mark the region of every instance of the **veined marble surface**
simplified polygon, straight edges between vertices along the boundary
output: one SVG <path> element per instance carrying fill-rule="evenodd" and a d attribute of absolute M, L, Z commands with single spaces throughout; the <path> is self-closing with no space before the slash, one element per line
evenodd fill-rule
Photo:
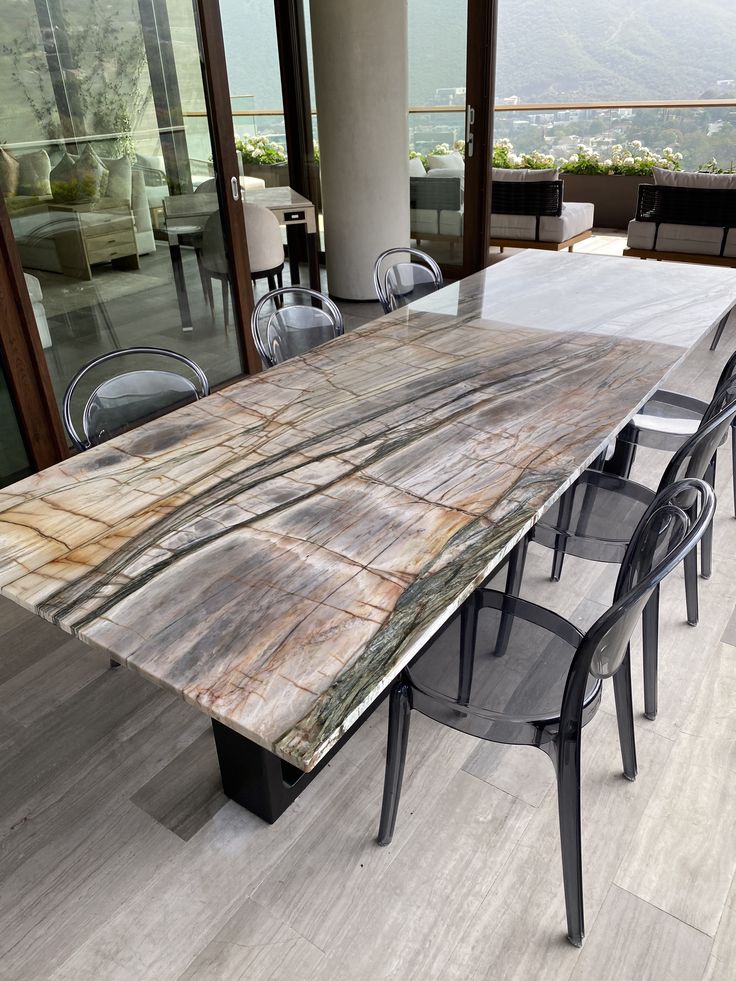
<path fill-rule="evenodd" d="M 614 435 L 688 351 L 736 302 L 736 274 L 733 270 L 564 253 L 526 252 L 297 358 L 0 491 L 0 584 L 3 594 L 111 655 L 304 770 L 311 769 L 449 615 Z"/>

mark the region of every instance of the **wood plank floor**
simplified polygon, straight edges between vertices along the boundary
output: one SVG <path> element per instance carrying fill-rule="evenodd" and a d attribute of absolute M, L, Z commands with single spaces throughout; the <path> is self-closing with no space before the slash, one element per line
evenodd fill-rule
<path fill-rule="evenodd" d="M 701 582 L 701 624 L 686 626 L 682 577 L 674 574 L 663 590 L 660 716 L 654 724 L 644 719 L 639 671 L 635 674 L 639 776 L 634 784 L 622 779 L 611 692 L 585 734 L 583 800 L 587 940 L 581 952 L 565 942 L 554 778 L 547 758 L 533 749 L 486 745 L 414 714 L 401 812 L 393 845 L 384 849 L 374 844 L 382 787 L 386 713 L 380 708 L 275 826 L 269 827 L 222 796 L 208 721 L 187 706 L 11 605 L 0 601 L 0 980 L 5 981 L 174 981 L 180 979 L 322 981 L 412 978 L 569 981 L 735 981 L 736 963 L 736 522 L 732 512 L 730 453 L 720 455 L 714 578 Z M 533 547 L 523 593 L 584 625 L 593 621 L 611 597 L 612 569 L 569 560 L 561 584 L 548 582 L 549 554 Z M 735 315 L 715 354 L 702 343 L 669 385 L 706 398 L 736 339 Z M 655 484 L 666 458 L 651 451 L 639 459 L 635 476 Z"/>

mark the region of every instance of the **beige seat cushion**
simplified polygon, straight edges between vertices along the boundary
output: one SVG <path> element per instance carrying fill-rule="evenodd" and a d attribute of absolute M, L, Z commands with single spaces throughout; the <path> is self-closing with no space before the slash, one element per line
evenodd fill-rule
<path fill-rule="evenodd" d="M 690 253 L 706 255 L 719 255 L 723 237 L 723 229 L 719 227 L 672 224 L 662 223 L 659 228 L 656 243 L 656 251 Z"/>
<path fill-rule="evenodd" d="M 464 219 L 463 211 L 443 210 L 439 212 L 439 230 L 441 235 L 456 237 L 460 237 L 463 235 Z"/>
<path fill-rule="evenodd" d="M 628 224 L 627 247 L 635 249 L 651 250 L 653 247 L 656 227 L 655 223 L 632 220 Z"/>
<path fill-rule="evenodd" d="M 49 155 L 45 150 L 40 149 L 18 156 L 19 168 L 18 194 L 45 197 L 49 197 L 51 193 L 50 175 L 51 167 Z"/>
<path fill-rule="evenodd" d="M 18 160 L 0 145 L 0 194 L 7 198 L 13 196 L 18 192 L 20 165 Z"/>
<path fill-rule="evenodd" d="M 423 163 L 419 157 L 409 158 L 409 177 L 424 177 L 426 173 Z"/>
<path fill-rule="evenodd" d="M 526 215 L 492 214 L 491 219 L 491 236 L 498 239 L 525 240 L 534 240 L 536 232 L 536 216 Z"/>
<path fill-rule="evenodd" d="M 539 237 L 540 241 L 556 243 L 566 241 L 580 234 L 592 229 L 594 218 L 594 204 L 585 202 L 565 202 L 562 207 L 562 212 L 560 216 L 542 216 L 540 220 L 540 230 Z"/>
<path fill-rule="evenodd" d="M 410 226 L 412 232 L 422 232 L 426 234 L 437 234 L 438 230 L 438 211 L 431 209 L 411 209 L 410 214 Z"/>
<path fill-rule="evenodd" d="M 724 255 L 728 257 L 736 257 L 736 229 L 729 229 L 724 250 Z"/>

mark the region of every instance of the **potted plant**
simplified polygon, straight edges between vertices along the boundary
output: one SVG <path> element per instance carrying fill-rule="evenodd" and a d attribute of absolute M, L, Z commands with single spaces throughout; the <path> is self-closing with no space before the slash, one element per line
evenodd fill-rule
<path fill-rule="evenodd" d="M 266 186 L 288 186 L 289 182 L 288 164 L 285 149 L 282 145 L 271 141 L 265 136 L 236 137 L 236 147 L 241 155 L 243 166 L 243 171 L 246 176 L 259 177 L 265 181 Z"/>
<path fill-rule="evenodd" d="M 671 148 L 665 148 L 661 154 L 651 151 L 636 139 L 630 143 L 614 145 L 611 149 L 611 156 L 603 160 L 597 151 L 580 145 L 577 152 L 567 159 L 563 158 L 558 162 L 565 187 L 565 199 L 569 201 L 591 201 L 595 207 L 595 223 L 597 227 L 625 229 L 636 212 L 639 185 L 651 180 L 653 167 L 674 170 L 681 170 L 682 154 L 674 152 Z"/>

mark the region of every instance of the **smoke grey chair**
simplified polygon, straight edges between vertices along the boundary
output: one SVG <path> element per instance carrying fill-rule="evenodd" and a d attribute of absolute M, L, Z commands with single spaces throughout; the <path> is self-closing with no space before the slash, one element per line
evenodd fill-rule
<path fill-rule="evenodd" d="M 606 471 L 628 477 L 634 462 L 637 448 L 642 446 L 674 453 L 688 437 L 694 433 L 709 410 L 710 405 L 724 385 L 729 385 L 732 391 L 736 391 L 736 352 L 725 364 L 717 383 L 710 403 L 681 393 L 659 390 L 633 418 L 617 438 L 615 451 L 612 458 L 605 466 Z M 732 460 L 736 462 L 736 423 L 730 429 L 731 437 Z M 734 504 L 734 512 L 736 515 L 736 469 L 735 465 L 732 480 Z M 713 476 L 715 480 L 717 452 L 714 456 Z"/>
<path fill-rule="evenodd" d="M 412 708 L 449 727 L 492 742 L 535 746 L 551 757 L 557 776 L 558 804 L 568 939 L 580 947 L 584 937 L 584 920 L 580 802 L 581 731 L 599 708 L 603 679 L 613 678 L 624 775 L 633 781 L 637 770 L 631 687 L 629 641 L 642 612 L 662 580 L 693 550 L 713 516 L 714 492 L 704 481 L 685 479 L 659 492 L 645 511 L 625 551 L 616 586 L 613 604 L 583 635 L 571 622 L 536 604 L 487 588 L 478 589 L 395 682 L 390 697 L 387 758 L 378 842 L 386 846 L 393 838 L 407 750 L 410 715 Z M 505 617 L 511 624 L 503 657 L 495 656 L 498 634 Z"/>
<path fill-rule="evenodd" d="M 283 287 L 265 294 L 257 303 L 251 316 L 251 328 L 254 341 L 265 366 L 270 367 L 306 353 L 310 349 L 344 333 L 344 322 L 341 312 L 332 300 L 320 293 L 305 287 Z M 274 308 L 269 315 L 267 310 L 270 305 Z M 289 303 L 290 299 L 298 302 Z"/>
<path fill-rule="evenodd" d="M 385 313 L 389 312 L 414 301 L 443 287 L 443 277 L 439 266 L 432 257 L 420 250 L 406 247 L 389 249 L 380 254 L 375 262 L 373 275 L 375 291 Z M 400 260 L 389 262 L 393 256 L 409 256 L 415 261 Z"/>
<path fill-rule="evenodd" d="M 82 367 L 67 386 L 63 401 L 63 421 L 68 434 L 77 449 L 84 450 L 101 443 L 142 423 L 210 394 L 207 376 L 194 361 L 177 352 L 151 347 L 132 347 L 103 354 Z M 94 376 L 100 368 L 125 359 L 134 362 L 129 368 L 95 383 Z M 79 390 L 84 395 L 91 384 L 92 388 L 86 398 L 81 415 L 81 433 L 73 421 L 73 403 Z M 157 367 L 139 367 L 141 358 Z"/>
<path fill-rule="evenodd" d="M 612 563 L 622 563 L 628 541 L 642 515 L 659 493 L 637 482 L 612 474 L 589 469 L 580 478 L 536 524 L 531 535 L 535 542 L 554 550 L 551 579 L 560 580 L 565 555 L 570 554 L 588 560 Z M 727 385 L 710 406 L 697 431 L 684 442 L 672 457 L 660 480 L 659 492 L 682 478 L 704 479 L 712 483 L 712 458 L 736 416 L 736 402 Z M 659 590 L 655 589 L 643 615 L 643 657 L 645 716 L 654 720 L 658 709 L 657 700 Z M 684 566 L 687 618 L 691 625 L 697 624 L 699 617 L 697 550 L 687 554 Z M 709 571 L 712 564 L 712 526 L 708 526 L 702 538 L 703 566 Z M 517 580 L 519 586 L 523 575 L 523 555 Z"/>

